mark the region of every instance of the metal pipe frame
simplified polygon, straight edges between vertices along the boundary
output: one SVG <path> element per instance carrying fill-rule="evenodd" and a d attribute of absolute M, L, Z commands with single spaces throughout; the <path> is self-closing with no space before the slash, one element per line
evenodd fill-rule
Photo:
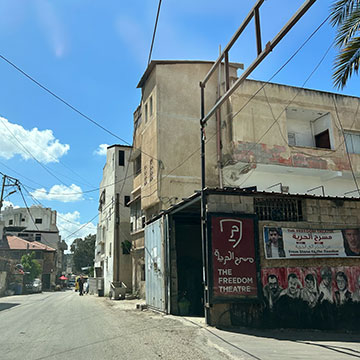
<path fill-rule="evenodd" d="M 216 103 L 206 116 L 201 119 L 201 122 L 205 124 L 215 112 L 217 108 L 221 106 L 234 92 L 252 72 L 266 57 L 275 47 L 316 1 L 317 0 L 307 0 L 298 10 L 287 23 L 273 39 L 273 40 L 266 44 L 265 48 L 249 66 L 237 80 L 234 84 Z M 209 79 L 215 68 L 224 57 L 226 52 L 228 52 L 235 41 L 233 39 L 237 39 L 245 27 L 242 25 L 221 54 L 202 82 L 203 87 Z M 251 11 L 252 13 L 250 17 L 250 13 L 247 19 L 242 23 L 247 25 L 255 13 L 255 9 L 259 8 L 263 1 L 259 0 Z"/>

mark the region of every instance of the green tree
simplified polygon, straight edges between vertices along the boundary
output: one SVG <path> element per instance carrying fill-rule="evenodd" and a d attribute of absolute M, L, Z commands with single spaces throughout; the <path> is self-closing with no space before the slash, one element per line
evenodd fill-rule
<path fill-rule="evenodd" d="M 21 259 L 21 263 L 23 266 L 25 274 L 25 282 L 29 282 L 33 280 L 41 275 L 42 269 L 40 264 L 37 260 L 33 259 L 35 258 L 35 252 L 33 252 L 23 255 Z"/>
<path fill-rule="evenodd" d="M 360 24 L 360 0 L 336 0 L 331 7 L 331 22 L 334 27 L 337 27 L 337 32 L 335 42 L 339 52 L 335 59 L 334 66 L 333 80 L 335 86 L 342 89 L 346 84 L 353 72 L 358 73 L 360 60 L 360 38 L 359 34 Z"/>
<path fill-rule="evenodd" d="M 76 271 L 81 272 L 82 267 L 94 267 L 95 247 L 96 235 L 88 235 L 83 239 L 79 238 L 75 239 L 71 246 L 71 251 L 74 253 L 73 258 L 75 269 Z"/>

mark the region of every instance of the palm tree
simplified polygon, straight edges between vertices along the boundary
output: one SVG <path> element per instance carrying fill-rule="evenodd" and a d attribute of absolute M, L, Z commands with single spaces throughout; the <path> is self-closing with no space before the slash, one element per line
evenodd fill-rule
<path fill-rule="evenodd" d="M 337 27 L 337 34 L 335 40 L 335 45 L 339 48 L 339 52 L 335 59 L 334 66 L 333 80 L 335 86 L 342 89 L 346 85 L 347 81 L 352 75 L 353 72 L 358 73 L 360 61 L 360 38 L 359 34 L 360 26 L 360 0 L 336 0 L 331 8 L 331 20 L 332 25 Z"/>

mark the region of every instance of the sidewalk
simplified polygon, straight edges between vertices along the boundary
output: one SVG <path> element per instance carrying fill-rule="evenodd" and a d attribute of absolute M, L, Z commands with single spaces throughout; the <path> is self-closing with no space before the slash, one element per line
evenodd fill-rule
<path fill-rule="evenodd" d="M 201 333 L 208 340 L 208 346 L 213 347 L 222 352 L 231 359 L 285 360 L 292 359 L 341 360 L 343 359 L 360 358 L 360 333 L 331 332 L 312 330 L 281 329 L 273 330 L 263 330 L 243 328 L 236 328 L 220 329 L 206 325 L 203 317 L 178 316 L 170 315 L 162 315 L 181 322 L 185 326 L 197 327 Z M 145 306 L 145 300 L 140 299 L 128 300 L 119 300 L 115 301 L 104 298 L 107 304 L 115 309 L 124 310 L 137 310 L 137 306 Z"/>

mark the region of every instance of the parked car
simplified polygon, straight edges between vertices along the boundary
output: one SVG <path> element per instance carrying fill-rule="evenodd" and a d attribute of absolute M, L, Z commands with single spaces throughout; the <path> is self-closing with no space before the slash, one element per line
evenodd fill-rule
<path fill-rule="evenodd" d="M 28 293 L 38 293 L 42 292 L 42 283 L 40 279 L 34 279 L 33 281 L 25 284 L 25 287 Z"/>

